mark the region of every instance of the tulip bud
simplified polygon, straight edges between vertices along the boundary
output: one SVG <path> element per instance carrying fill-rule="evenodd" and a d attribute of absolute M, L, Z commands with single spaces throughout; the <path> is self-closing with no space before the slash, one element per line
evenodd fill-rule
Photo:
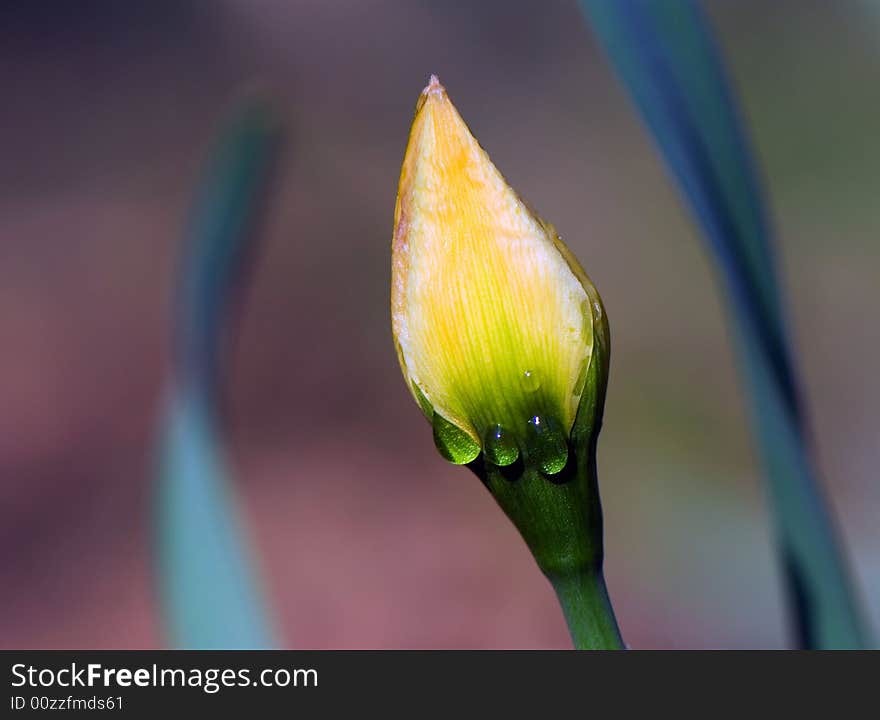
<path fill-rule="evenodd" d="M 596 379 L 601 387 L 587 387 L 588 368 L 597 359 L 607 367 L 607 327 L 599 294 L 551 225 L 538 218 L 510 187 L 465 125 L 437 78 L 433 76 L 419 98 L 402 169 L 396 207 L 392 267 L 392 327 L 401 368 L 415 398 L 433 424 L 435 443 L 443 456 L 456 464 L 471 463 L 482 451 L 487 462 L 508 467 L 519 459 L 549 475 L 559 473 L 567 464 L 570 437 L 584 392 L 604 392 L 605 370 Z"/>
<path fill-rule="evenodd" d="M 471 134 L 435 76 L 419 97 L 402 168 L 394 217 L 391 304 L 393 336 L 401 368 L 414 397 L 433 426 L 435 444 L 446 460 L 471 467 L 519 530 L 538 563 L 556 590 L 577 647 L 618 648 L 623 646 L 602 576 L 602 522 L 596 473 L 595 450 L 603 409 L 608 370 L 609 336 L 604 310 L 596 289 L 551 225 L 540 219 L 513 191 Z"/>

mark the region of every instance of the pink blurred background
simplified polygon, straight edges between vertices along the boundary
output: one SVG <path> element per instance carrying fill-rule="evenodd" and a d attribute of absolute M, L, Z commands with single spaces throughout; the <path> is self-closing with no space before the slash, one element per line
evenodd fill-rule
<path fill-rule="evenodd" d="M 557 601 L 514 530 L 473 475 L 442 461 L 399 374 L 388 321 L 391 221 L 398 174 L 415 101 L 430 72 L 438 74 L 464 117 L 512 185 L 559 229 L 603 293 L 613 330 L 612 375 L 600 454 L 609 586 L 627 642 L 634 647 L 783 647 L 787 641 L 779 573 L 719 297 L 700 240 L 636 117 L 571 1 L 485 3 L 257 1 L 118 3 L 109 0 L 66 5 L 38 2 L 0 7 L 0 647 L 144 648 L 165 644 L 152 573 L 152 451 L 167 373 L 170 301 L 183 220 L 213 132 L 235 99 L 255 85 L 272 93 L 285 113 L 289 135 L 228 378 L 230 447 L 241 501 L 285 648 L 562 648 L 571 646 Z M 880 134 L 880 14 L 858 2 L 715 2 L 705 3 L 728 56 L 771 192 L 798 350 L 825 478 L 869 617 L 880 626 L 880 486 L 877 291 L 880 286 Z"/>

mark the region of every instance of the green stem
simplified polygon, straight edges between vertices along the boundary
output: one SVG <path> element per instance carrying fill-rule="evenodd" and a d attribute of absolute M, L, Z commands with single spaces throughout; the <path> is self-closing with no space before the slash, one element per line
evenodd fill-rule
<path fill-rule="evenodd" d="M 574 444 L 578 451 L 563 471 L 550 479 L 540 472 L 528 467 L 519 473 L 505 474 L 506 470 L 487 463 L 474 463 L 472 467 L 519 530 L 543 572 L 555 589 L 577 649 L 625 649 L 608 594 L 603 574 L 602 512 L 599 498 L 595 442 L 583 441 Z"/>
<path fill-rule="evenodd" d="M 614 650 L 626 650 L 608 594 L 604 577 L 601 571 L 582 570 L 553 576 L 549 578 L 556 592 L 566 618 L 575 649 Z"/>

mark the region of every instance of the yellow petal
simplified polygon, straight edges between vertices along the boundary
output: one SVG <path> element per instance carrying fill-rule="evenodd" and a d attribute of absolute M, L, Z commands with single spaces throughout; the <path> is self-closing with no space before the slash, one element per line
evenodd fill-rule
<path fill-rule="evenodd" d="M 556 425 L 567 435 L 575 418 L 593 345 L 595 311 L 604 319 L 595 289 L 551 226 L 536 216 L 511 189 L 472 135 L 435 76 L 419 98 L 400 177 L 392 245 L 392 327 L 401 367 L 415 396 L 426 411 L 433 410 L 482 449 L 503 435 L 521 447 L 535 433 Z"/>

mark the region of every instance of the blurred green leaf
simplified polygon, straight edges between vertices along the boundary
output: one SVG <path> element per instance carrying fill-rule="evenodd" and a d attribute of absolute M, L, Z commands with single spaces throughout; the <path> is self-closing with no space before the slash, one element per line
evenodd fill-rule
<path fill-rule="evenodd" d="M 167 628 L 174 646 L 191 649 L 259 649 L 273 646 L 271 629 L 256 572 L 236 506 L 218 420 L 220 366 L 233 303 L 244 277 L 245 257 L 266 191 L 279 133 L 270 109 L 255 101 L 242 107 L 220 136 L 205 173 L 186 236 L 178 300 L 175 311 L 176 329 L 172 387 L 162 427 L 156 513 L 159 579 Z"/>
<path fill-rule="evenodd" d="M 795 365 L 790 349 L 772 245 L 772 236 L 749 152 L 718 51 L 705 19 L 692 0 L 580 0 L 580 5 L 662 151 L 666 161 L 703 230 L 716 263 L 731 311 L 756 439 L 760 449 L 775 518 L 779 552 L 800 646 L 823 648 L 860 648 L 869 643 L 814 467 Z"/>

